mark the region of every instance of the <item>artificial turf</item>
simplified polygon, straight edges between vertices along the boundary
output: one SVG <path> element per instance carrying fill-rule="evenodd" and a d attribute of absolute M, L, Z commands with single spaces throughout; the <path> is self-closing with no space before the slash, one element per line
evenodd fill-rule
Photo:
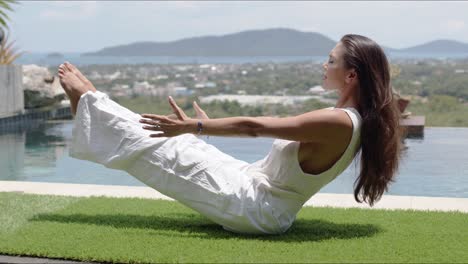
<path fill-rule="evenodd" d="M 290 262 L 324 263 L 349 262 L 362 263 L 366 262 L 379 263 L 399 262 L 452 263 L 468 262 L 468 214 L 459 213 L 394 210 L 347 209 L 306 207 L 301 210 L 294 225 L 284 235 L 242 235 L 231 233 L 192 210 L 176 202 L 170 201 L 133 198 L 79 197 L 56 196 L 13 193 L 0 193 L 0 254 L 33 256 L 88 261 L 130 263 L 205 262 L 239 262 L 267 263 Z"/>

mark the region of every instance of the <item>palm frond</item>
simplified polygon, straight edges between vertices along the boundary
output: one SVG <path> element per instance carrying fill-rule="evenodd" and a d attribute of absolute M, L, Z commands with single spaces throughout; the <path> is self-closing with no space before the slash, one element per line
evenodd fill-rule
<path fill-rule="evenodd" d="M 20 56 L 26 52 L 18 52 L 16 47 L 14 45 L 16 41 L 10 41 L 9 39 L 10 35 L 8 31 L 4 38 L 0 43 L 0 65 L 7 65 L 11 64 Z"/>
<path fill-rule="evenodd" d="M 1 16 L 0 17 L 0 25 L 4 27 L 8 26 L 7 25 L 6 20 L 9 18 L 5 18 Z"/>
<path fill-rule="evenodd" d="M 24 52 L 20 52 L 11 56 L 7 59 L 5 64 L 8 65 L 12 64 L 14 61 L 22 55 L 26 53 L 23 51 Z"/>
<path fill-rule="evenodd" d="M 5 10 L 4 12 L 1 8 L 0 11 L 0 17 L 6 17 L 8 20 L 8 16 L 5 12 Z"/>
<path fill-rule="evenodd" d="M 12 41 L 8 43 L 5 43 L 5 45 L 4 49 L 6 50 L 10 50 L 16 41 Z"/>
<path fill-rule="evenodd" d="M 4 10 L 13 11 L 12 5 L 15 4 L 19 4 L 19 2 L 15 0 L 0 0 L 0 25 L 4 27 L 7 27 L 7 22 L 9 19 L 8 15 L 7 14 Z"/>
<path fill-rule="evenodd" d="M 0 1 L 0 7 L 1 9 L 5 9 L 10 11 L 14 11 L 13 10 L 11 6 L 11 4 L 15 4 L 16 2 L 17 1 L 1 0 Z"/>

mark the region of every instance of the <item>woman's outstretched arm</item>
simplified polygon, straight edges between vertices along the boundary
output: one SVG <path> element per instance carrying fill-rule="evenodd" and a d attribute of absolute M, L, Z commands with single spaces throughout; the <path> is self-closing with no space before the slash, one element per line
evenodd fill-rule
<path fill-rule="evenodd" d="M 202 133 L 206 135 L 225 136 L 254 137 L 268 137 L 307 142 L 323 142 L 331 138 L 336 138 L 343 134 L 342 129 L 353 129 L 349 125 L 348 117 L 337 111 L 331 110 L 321 109 L 299 115 L 287 117 L 235 117 L 211 119 L 202 121 L 203 128 Z M 197 120 L 189 120 L 188 127 L 189 133 L 197 133 Z"/>
<path fill-rule="evenodd" d="M 186 133 L 199 134 L 201 121 L 201 135 L 245 137 L 269 137 L 306 142 L 324 142 L 330 138 L 336 138 L 343 134 L 342 129 L 352 129 L 352 122 L 349 121 L 347 115 L 335 110 L 323 109 L 313 111 L 296 116 L 284 117 L 248 117 L 242 116 L 223 118 L 207 119 L 189 118 L 185 114 L 176 104 L 171 97 L 169 100 L 170 104 L 179 120 L 172 120 L 164 116 L 148 114 L 142 114 L 143 119 L 139 122 L 149 124 L 142 127 L 145 129 L 162 132 L 150 136 L 155 137 L 168 137 L 175 136 Z"/>

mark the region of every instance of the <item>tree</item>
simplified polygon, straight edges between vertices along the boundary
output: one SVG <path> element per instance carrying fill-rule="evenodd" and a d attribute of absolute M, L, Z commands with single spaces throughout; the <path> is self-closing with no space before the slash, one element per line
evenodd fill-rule
<path fill-rule="evenodd" d="M 5 11 L 13 11 L 12 4 L 18 4 L 17 0 L 0 0 L 0 65 L 4 64 L 9 65 L 21 55 L 24 53 L 22 52 L 18 52 L 14 45 L 15 41 L 10 42 L 9 37 L 9 32 L 5 36 L 5 32 L 4 28 L 8 30 L 8 26 L 7 21 L 10 19 Z"/>
<path fill-rule="evenodd" d="M 398 65 L 394 64 L 390 64 L 390 71 L 391 79 L 393 79 L 399 76 L 401 72 L 401 68 Z"/>
<path fill-rule="evenodd" d="M 4 10 L 13 11 L 12 4 L 17 4 L 19 3 L 15 0 L 0 0 L 0 30 L 4 28 L 8 28 L 7 22 L 9 19 L 8 15 L 4 12 L 6 11 Z"/>
<path fill-rule="evenodd" d="M 16 47 L 14 45 L 15 41 L 9 41 L 9 35 L 8 33 L 0 42 L 0 65 L 8 65 L 12 64 L 14 60 L 15 60 L 25 52 L 18 52 Z"/>

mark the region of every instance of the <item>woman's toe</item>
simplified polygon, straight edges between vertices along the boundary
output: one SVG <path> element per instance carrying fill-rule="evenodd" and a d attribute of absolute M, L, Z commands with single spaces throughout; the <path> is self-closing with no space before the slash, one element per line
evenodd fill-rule
<path fill-rule="evenodd" d="M 69 72 L 73 72 L 71 66 L 70 68 L 69 64 L 65 63 L 65 67 Z"/>

